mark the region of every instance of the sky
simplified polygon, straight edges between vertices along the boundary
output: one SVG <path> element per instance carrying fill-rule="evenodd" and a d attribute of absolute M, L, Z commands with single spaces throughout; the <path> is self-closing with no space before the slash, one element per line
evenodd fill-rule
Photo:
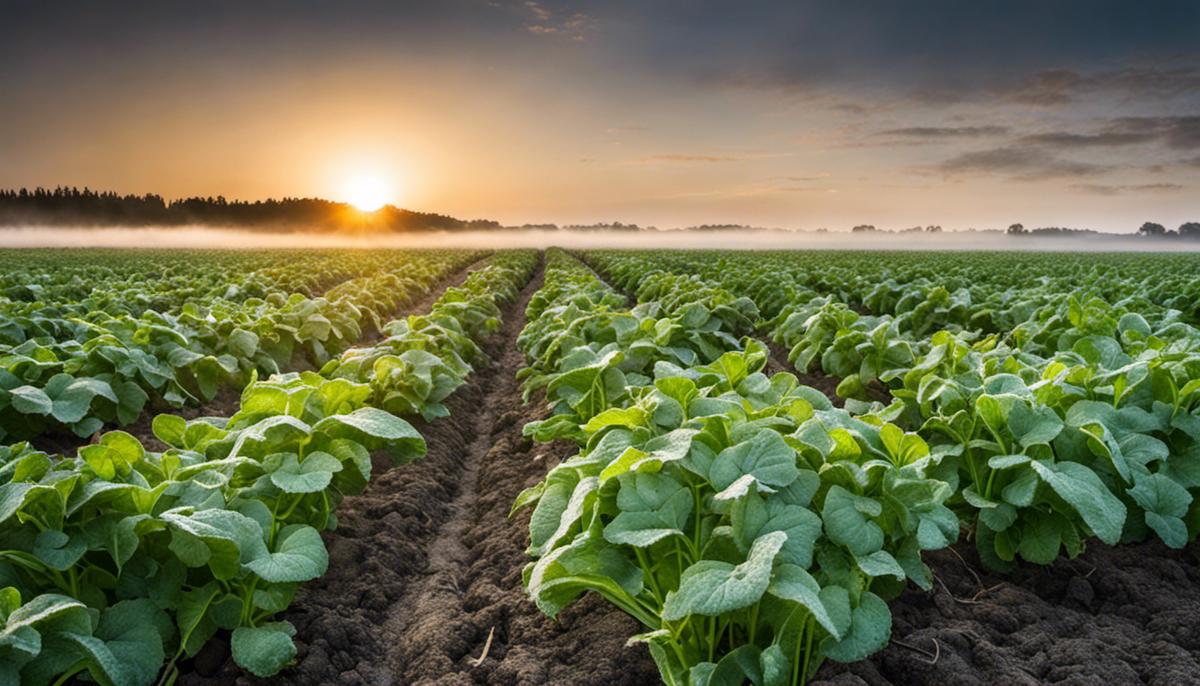
<path fill-rule="evenodd" d="M 895 229 L 935 223 L 948 229 L 1062 226 L 1131 233 L 1143 222 L 1200 222 L 1200 2 L 1166 0 L 1153 2 L 978 0 L 713 2 L 704 0 L 443 0 L 436 2 L 49 2 L 0 0 L 0 187 L 71 185 L 168 196 L 217 195 L 244 199 L 287 196 L 348 197 L 354 179 L 375 179 L 397 206 L 515 224 L 621 222 L 664 227 L 732 223 L 773 227 L 842 230 L 864 223 Z"/>

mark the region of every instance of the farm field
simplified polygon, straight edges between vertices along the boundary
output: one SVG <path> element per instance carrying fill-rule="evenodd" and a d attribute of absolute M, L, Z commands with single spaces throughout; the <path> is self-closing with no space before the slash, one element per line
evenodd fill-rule
<path fill-rule="evenodd" d="M 1200 254 L 974 252 L 551 250 L 0 250 L 0 684 L 382 684 L 779 685 L 1200 683 L 1200 371 Z"/>

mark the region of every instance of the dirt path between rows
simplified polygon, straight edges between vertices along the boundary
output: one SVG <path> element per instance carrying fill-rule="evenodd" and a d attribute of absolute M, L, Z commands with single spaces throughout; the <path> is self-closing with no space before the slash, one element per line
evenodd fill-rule
<path fill-rule="evenodd" d="M 541 266 L 516 302 L 504 310 L 504 328 L 483 345 L 494 363 L 478 372 L 449 401 L 451 417 L 430 423 L 411 420 L 429 443 L 429 454 L 418 462 L 380 473 L 363 495 L 346 499 L 338 509 L 339 528 L 324 535 L 331 556 L 327 575 L 304 586 L 285 617 L 297 627 L 297 664 L 272 681 L 278 684 L 468 684 L 622 686 L 659 683 L 657 673 L 644 648 L 625 648 L 625 639 L 639 630 L 636 622 L 596 598 L 586 599 L 563 613 L 556 623 L 542 615 L 524 593 L 520 573 L 526 562 L 528 512 L 508 518 L 509 507 L 519 492 L 538 481 L 552 465 L 574 451 L 573 444 L 536 445 L 520 434 L 525 423 L 546 416 L 545 402 L 522 403 L 515 374 L 525 363 L 515 344 L 529 298 L 542 284 Z M 238 670 L 229 658 L 227 642 L 214 639 L 197 658 L 184 666 L 181 686 L 261 683 Z"/>
<path fill-rule="evenodd" d="M 525 363 L 514 339 L 525 321 L 518 316 L 500 354 L 500 371 L 489 385 L 485 411 L 476 416 L 462 475 L 462 488 L 450 507 L 451 513 L 429 550 L 427 576 L 409 587 L 384 625 L 383 634 L 398 637 L 386 657 L 396 684 L 610 685 L 658 683 L 657 673 L 644 648 L 624 648 L 626 638 L 639 630 L 634 621 L 597 599 L 590 599 L 564 612 L 557 623 L 543 616 L 522 591 L 521 572 L 528 559 L 524 552 L 527 543 L 528 511 L 509 519 L 509 508 L 521 490 L 536 483 L 550 467 L 576 450 L 572 444 L 536 445 L 521 435 L 523 424 L 546 416 L 545 404 L 538 399 L 524 406 L 514 374 Z"/>

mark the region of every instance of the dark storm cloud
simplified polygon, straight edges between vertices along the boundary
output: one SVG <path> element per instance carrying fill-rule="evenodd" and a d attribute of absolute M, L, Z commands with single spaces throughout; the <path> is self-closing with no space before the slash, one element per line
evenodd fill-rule
<path fill-rule="evenodd" d="M 1090 92 L 1157 98 L 1193 96 L 1200 64 L 1195 38 L 1200 27 L 1200 3 L 1178 0 L 1143 4 L 1103 0 L 1063 0 L 1055 3 L 1023 2 L 928 0 L 921 2 L 800 2 L 744 3 L 732 9 L 728 3 L 704 2 L 654 3 L 652 31 L 637 35 L 646 42 L 633 45 L 667 65 L 686 60 L 697 79 L 717 85 L 810 91 L 831 87 L 869 87 L 935 102 L 988 98 L 1027 104 L 1064 104 Z"/>
<path fill-rule="evenodd" d="M 930 170 L 951 177 L 980 174 L 992 174 L 1005 176 L 1014 180 L 1029 181 L 1059 178 L 1071 178 L 1086 177 L 1105 173 L 1109 170 L 1103 166 L 1062 158 L 1037 147 L 1021 146 L 1011 146 L 968 152 L 957 155 L 935 166 Z"/>
<path fill-rule="evenodd" d="M 32 58 L 39 52 L 62 52 L 64 60 L 85 55 L 106 59 L 129 50 L 173 64 L 186 60 L 191 50 L 228 50 L 234 57 L 327 55 L 363 48 L 377 49 L 383 57 L 428 50 L 476 53 L 484 61 L 488 45 L 530 50 L 529 40 L 564 38 L 588 44 L 600 62 L 708 85 L 798 89 L 877 87 L 903 93 L 924 92 L 954 98 L 981 90 L 1020 103 L 1061 104 L 1088 92 L 1121 92 L 1148 97 L 1193 96 L 1200 78 L 1195 37 L 1200 27 L 1200 4 L 1189 0 L 1162 0 L 1149 5 L 1115 0 L 1006 1 L 919 0 L 903 3 L 886 0 L 857 0 L 835 3 L 812 0 L 778 0 L 736 3 L 713 0 L 614 1 L 593 4 L 579 0 L 447 0 L 425 3 L 371 1 L 325 2 L 146 1 L 76 2 L 8 2 L 0 31 L 0 56 Z"/>

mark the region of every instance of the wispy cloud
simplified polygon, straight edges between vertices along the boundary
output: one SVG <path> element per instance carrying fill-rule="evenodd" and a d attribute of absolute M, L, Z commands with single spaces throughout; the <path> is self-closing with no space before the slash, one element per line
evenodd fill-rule
<path fill-rule="evenodd" d="M 772 180 L 779 181 L 800 183 L 805 182 L 827 181 L 832 175 L 827 172 L 821 172 L 813 175 L 791 175 L 774 177 Z"/>
<path fill-rule="evenodd" d="M 1157 193 L 1178 191 L 1184 189 L 1183 185 L 1172 183 L 1138 184 L 1125 184 L 1111 185 L 1082 183 L 1084 184 L 1072 184 L 1070 188 L 1089 194 L 1104 196 L 1112 196 L 1130 193 Z"/>
<path fill-rule="evenodd" d="M 607 134 L 614 135 L 625 133 L 633 133 L 650 131 L 648 127 L 642 126 L 627 125 L 625 126 L 610 126 L 603 131 Z"/>
<path fill-rule="evenodd" d="M 1155 140 L 1156 134 L 1132 132 L 1119 132 L 1115 131 L 1090 134 L 1057 131 L 1047 133 L 1030 135 L 1022 138 L 1025 143 L 1060 148 L 1083 148 L 1124 146 L 1149 142 Z"/>
<path fill-rule="evenodd" d="M 1193 97 L 1200 88 L 1200 66 L 1193 57 L 1191 63 L 1178 66 L 1131 66 L 1108 70 L 1080 70 L 1064 68 L 1045 68 L 1017 77 L 997 75 L 978 80 L 918 87 L 910 96 L 914 102 L 936 106 L 968 102 L 995 102 L 1049 108 L 1065 106 L 1093 96 L 1102 97 L 1111 102 L 1160 101 Z"/>
<path fill-rule="evenodd" d="M 1200 149 L 1200 116 L 1184 116 L 1140 117 L 1123 117 L 1112 119 L 1098 131 L 1083 133 L 1068 131 L 1056 131 L 1026 136 L 1021 139 L 1025 143 L 1065 149 L 1076 148 L 1115 147 L 1157 142 L 1169 148 L 1183 150 Z"/>
<path fill-rule="evenodd" d="M 949 176 L 980 175 L 1002 175 L 1014 180 L 1029 181 L 1061 178 L 1084 177 L 1107 173 L 1111 168 L 1103 166 L 1058 157 L 1040 148 L 1027 146 L 1010 146 L 962 153 L 923 171 Z"/>
<path fill-rule="evenodd" d="M 647 164 L 660 162 L 669 163 L 715 163 L 732 162 L 737 161 L 742 158 L 731 156 L 701 155 L 688 154 L 665 154 L 645 157 L 634 161 L 636 163 L 643 163 Z"/>
<path fill-rule="evenodd" d="M 759 153 L 727 154 L 690 154 L 686 153 L 674 154 L 659 154 L 642 157 L 630 161 L 626 164 L 701 164 L 726 163 L 793 156 L 790 152 L 771 153 L 761 152 Z"/>
<path fill-rule="evenodd" d="M 525 26 L 529 32 L 539 35 L 561 35 L 576 41 L 582 41 L 586 39 L 586 35 L 595 27 L 595 19 L 589 15 L 581 12 L 565 13 L 556 12 L 537 0 L 527 0 L 524 4 L 532 16 L 531 22 Z"/>
<path fill-rule="evenodd" d="M 993 87 L 992 92 L 1000 98 L 1023 104 L 1048 106 L 1066 104 L 1091 94 L 1162 99 L 1191 94 L 1200 88 L 1200 68 L 1193 66 L 1166 67 L 1153 66 L 1149 67 L 1129 67 L 1120 69 L 1087 73 L 1069 69 L 1045 69 L 1016 82 Z"/>
<path fill-rule="evenodd" d="M 989 125 L 982 126 L 943 127 L 923 126 L 890 129 L 877 132 L 875 136 L 898 138 L 927 140 L 973 138 L 999 136 L 1006 134 L 1010 131 L 1010 127 Z"/>
<path fill-rule="evenodd" d="M 799 194 L 830 195 L 839 193 L 839 189 L 835 187 L 801 186 L 794 186 L 771 184 L 753 184 L 694 191 L 688 191 L 661 196 L 665 199 L 696 199 L 700 198 L 711 199 L 740 199 L 762 197 L 774 195 Z"/>

